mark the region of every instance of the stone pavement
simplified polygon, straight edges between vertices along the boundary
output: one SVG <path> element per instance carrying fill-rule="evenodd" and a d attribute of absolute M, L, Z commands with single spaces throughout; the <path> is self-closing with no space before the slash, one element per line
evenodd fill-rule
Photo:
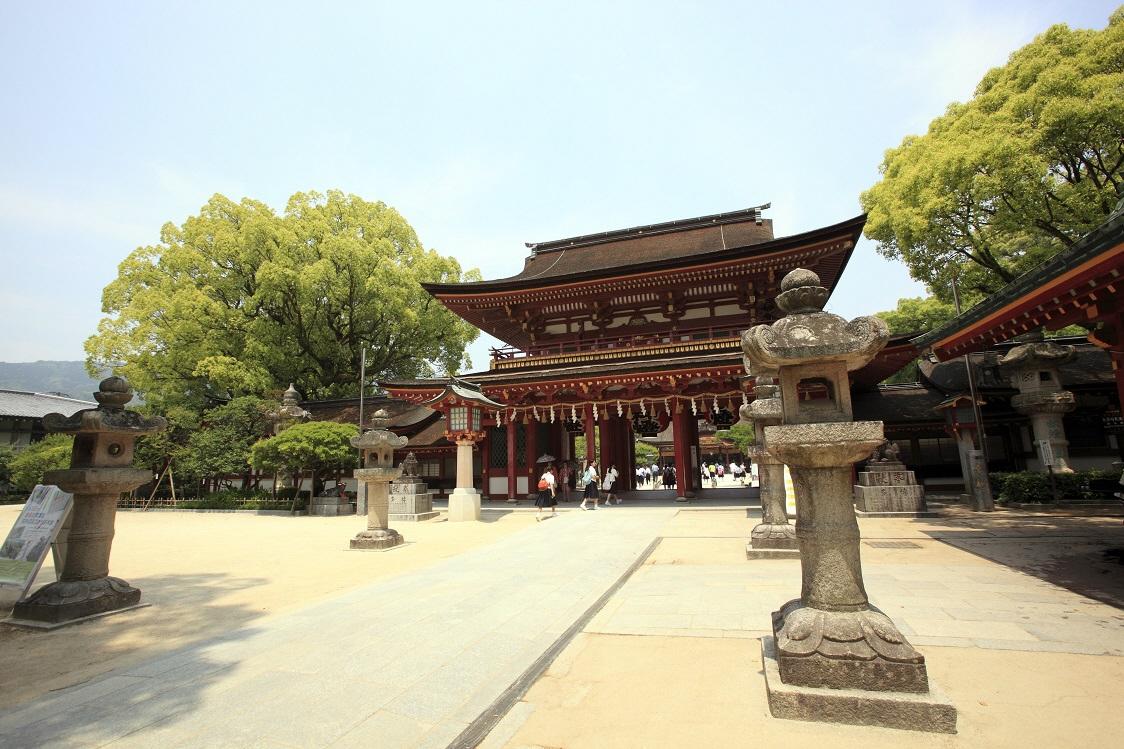
<path fill-rule="evenodd" d="M 285 615 L 276 616 L 128 669 L 121 669 L 0 715 L 0 745 L 7 747 L 279 747 L 444 747 L 450 743 L 609 589 L 657 537 L 674 509 L 638 509 L 618 513 L 616 507 L 595 512 L 569 512 L 491 544 Z"/>

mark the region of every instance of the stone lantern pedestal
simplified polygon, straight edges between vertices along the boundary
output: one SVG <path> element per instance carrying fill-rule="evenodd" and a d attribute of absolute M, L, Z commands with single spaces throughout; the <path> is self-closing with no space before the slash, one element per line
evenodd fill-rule
<path fill-rule="evenodd" d="M 882 422 L 853 422 L 848 373 L 864 366 L 885 346 L 889 333 L 884 321 L 871 317 L 848 321 L 821 310 L 829 294 L 814 273 L 798 268 L 783 279 L 777 305 L 788 314 L 772 325 L 759 325 L 742 334 L 743 351 L 755 370 L 779 370 L 784 424 L 764 427 L 767 450 L 791 470 L 796 496 L 796 530 L 801 556 L 802 587 L 800 597 L 783 605 L 772 617 L 773 637 L 762 640 L 769 708 L 774 716 L 802 720 L 852 723 L 938 732 L 955 732 L 956 709 L 931 691 L 924 660 L 886 615 L 870 604 L 864 586 L 860 554 L 860 536 L 852 499 L 851 466 L 885 441 Z"/>
<path fill-rule="evenodd" d="M 1019 390 L 1019 394 L 1012 397 L 1011 405 L 1019 412 L 1030 417 L 1035 442 L 1049 441 L 1055 461 L 1052 470 L 1056 472 L 1069 473 L 1073 470 L 1069 465 L 1068 442 L 1065 437 L 1063 416 L 1077 407 L 1073 393 L 1061 388 L 1059 366 L 1075 356 L 1075 347 L 1039 341 L 1020 345 L 1010 350 L 999 362 L 1000 369 L 1009 375 L 1013 385 Z"/>
<path fill-rule="evenodd" d="M 49 414 L 43 419 L 48 431 L 75 435 L 70 468 L 45 472 L 44 483 L 53 484 L 74 495 L 65 559 L 59 580 L 45 586 L 16 604 L 10 621 L 14 624 L 60 625 L 92 616 L 134 608 L 140 605 L 141 591 L 124 580 L 108 575 L 117 500 L 120 494 L 134 489 L 153 477 L 150 471 L 131 467 L 135 441 L 138 436 L 163 430 L 167 423 L 160 417 L 147 417 L 123 407 L 133 397 L 128 383 L 120 377 L 110 377 L 101 382 L 95 398 L 100 405 L 95 409 L 84 409 L 67 418 L 60 414 Z"/>
<path fill-rule="evenodd" d="M 404 539 L 396 530 L 389 528 L 389 483 L 402 475 L 402 468 L 392 466 L 394 449 L 405 446 L 409 439 L 398 436 L 386 429 L 390 418 L 385 410 L 380 409 L 372 417 L 373 428 L 353 438 L 350 443 L 361 450 L 367 466 L 355 470 L 355 478 L 366 487 L 367 507 L 367 529 L 357 534 L 350 542 L 350 549 L 371 550 L 380 550 L 392 548 L 404 543 Z"/>
<path fill-rule="evenodd" d="M 760 497 L 762 505 L 762 522 L 752 529 L 750 541 L 746 549 L 747 559 L 765 559 L 798 558 L 800 554 L 795 529 L 789 522 L 786 510 L 786 495 L 784 481 L 784 466 L 770 451 L 765 439 L 764 430 L 766 426 L 779 424 L 783 417 L 779 388 L 776 384 L 775 372 L 762 372 L 756 375 L 756 398 L 751 404 L 742 407 L 741 417 L 754 423 L 757 442 L 753 457 L 759 468 Z"/>

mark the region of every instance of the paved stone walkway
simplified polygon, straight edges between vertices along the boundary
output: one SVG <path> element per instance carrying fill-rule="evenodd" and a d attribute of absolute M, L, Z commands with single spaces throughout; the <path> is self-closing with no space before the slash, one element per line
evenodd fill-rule
<path fill-rule="evenodd" d="M 627 570 L 675 513 L 670 508 L 617 512 L 615 507 L 594 512 L 568 512 L 485 547 L 294 612 L 261 620 L 253 625 L 125 670 L 116 671 L 0 715 L 0 746 L 7 747 L 299 747 L 444 747 L 478 716 Z"/>
<path fill-rule="evenodd" d="M 883 609 L 915 646 L 944 646 L 1124 656 L 1124 611 L 997 564 L 883 563 L 864 562 L 864 578 L 871 602 Z M 798 597 L 801 583 L 799 559 L 780 561 L 755 561 L 737 565 L 707 564 L 648 564 L 636 572 L 586 628 L 587 633 L 754 638 L 770 633 L 770 614 L 789 599 Z"/>

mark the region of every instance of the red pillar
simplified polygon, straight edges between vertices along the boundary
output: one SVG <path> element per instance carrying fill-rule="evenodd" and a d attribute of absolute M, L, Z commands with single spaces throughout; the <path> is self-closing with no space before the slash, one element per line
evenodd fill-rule
<path fill-rule="evenodd" d="M 528 477 L 528 496 L 533 495 L 536 491 L 538 475 L 536 475 L 537 467 L 536 461 L 540 453 L 538 449 L 538 428 L 539 422 L 530 415 L 528 415 L 525 426 L 527 431 L 526 438 L 526 473 Z"/>
<path fill-rule="evenodd" d="M 615 461 L 613 453 L 616 444 L 610 419 L 601 417 L 597 423 L 600 437 L 600 442 L 599 457 L 600 469 L 599 473 L 603 477 L 608 470 L 610 465 Z M 598 408 L 595 404 L 594 408 Z"/>
<path fill-rule="evenodd" d="M 635 472 L 636 466 L 635 443 L 635 434 L 633 430 L 631 419 L 627 415 L 623 418 L 624 424 L 624 431 L 626 442 L 626 457 L 625 462 L 627 469 L 622 468 L 625 472 L 627 480 L 626 484 L 629 489 L 636 489 L 636 477 Z"/>
<path fill-rule="evenodd" d="M 584 407 L 583 414 L 584 428 L 586 445 L 585 458 L 587 464 L 595 461 L 597 457 L 595 449 L 596 447 L 596 438 L 595 423 L 593 419 L 593 415 L 592 406 L 588 405 Z"/>
<path fill-rule="evenodd" d="M 690 421 L 693 417 L 690 413 L 688 406 L 681 402 L 677 402 L 674 408 L 673 423 L 673 441 L 675 454 L 676 492 L 678 498 L 683 498 L 687 496 L 690 478 L 690 464 L 689 451 L 691 443 L 691 436 Z"/>
<path fill-rule="evenodd" d="M 509 418 L 507 429 L 507 462 L 506 466 L 508 487 L 507 496 L 509 502 L 516 501 L 516 493 L 515 489 L 516 485 L 516 424 L 513 418 Z"/>
<path fill-rule="evenodd" d="M 483 497 L 490 498 L 490 458 L 492 435 L 492 430 L 486 427 L 484 438 L 481 443 L 481 461 L 482 483 L 481 492 Z"/>

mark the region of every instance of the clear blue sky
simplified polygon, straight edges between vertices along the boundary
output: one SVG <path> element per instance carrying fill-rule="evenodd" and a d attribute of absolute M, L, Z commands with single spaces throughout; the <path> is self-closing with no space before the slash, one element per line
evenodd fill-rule
<path fill-rule="evenodd" d="M 78 359 L 100 316 L 100 293 L 122 259 L 138 245 L 154 243 L 164 221 L 180 223 L 215 193 L 261 199 L 280 210 L 293 191 L 337 188 L 398 207 L 426 244 L 495 279 L 522 268 L 524 243 L 742 208 L 769 201 L 777 235 L 793 234 L 858 215 L 858 194 L 874 182 L 883 151 L 924 128 L 950 101 L 967 99 L 982 74 L 1053 23 L 1103 29 L 1115 2 L 723 3 L 607 2 L 292 3 L 202 2 L 4 3 L 0 8 L 0 70 L 4 79 L 0 140 L 0 360 Z M 829 308 L 848 317 L 894 307 L 897 298 L 924 293 L 900 265 L 886 262 L 863 240 Z M 474 368 L 486 367 L 488 339 L 471 347 Z"/>

